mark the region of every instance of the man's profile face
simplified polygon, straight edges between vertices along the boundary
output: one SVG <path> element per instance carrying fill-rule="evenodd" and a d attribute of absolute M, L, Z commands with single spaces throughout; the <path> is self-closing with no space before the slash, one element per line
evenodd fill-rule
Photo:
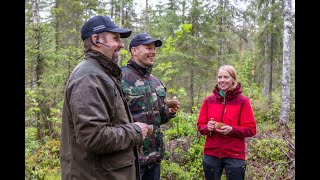
<path fill-rule="evenodd" d="M 99 47 L 100 52 L 106 56 L 113 61 L 117 63 L 118 63 L 120 52 L 121 49 L 124 48 L 124 44 L 120 37 L 120 35 L 119 33 L 109 32 L 103 32 L 105 33 L 101 33 L 100 37 L 99 42 L 103 43 L 109 46 L 109 47 L 106 46 L 102 44 L 100 44 L 100 49 Z"/>

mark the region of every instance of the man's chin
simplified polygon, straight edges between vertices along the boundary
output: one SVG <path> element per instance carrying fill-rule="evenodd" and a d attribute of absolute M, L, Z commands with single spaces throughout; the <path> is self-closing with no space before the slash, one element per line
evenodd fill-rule
<path fill-rule="evenodd" d="M 113 56 L 112 59 L 112 61 L 118 64 L 119 60 L 118 56 Z"/>
<path fill-rule="evenodd" d="M 147 62 L 149 66 L 154 64 L 154 60 L 150 60 Z"/>

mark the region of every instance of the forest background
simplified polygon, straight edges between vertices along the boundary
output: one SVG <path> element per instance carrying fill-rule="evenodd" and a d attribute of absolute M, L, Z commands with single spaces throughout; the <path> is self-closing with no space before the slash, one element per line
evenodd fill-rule
<path fill-rule="evenodd" d="M 161 166 L 161 178 L 178 180 L 193 179 L 204 179 L 202 164 L 203 146 L 206 137 L 197 134 L 196 123 L 199 109 L 204 98 L 211 93 L 216 83 L 216 74 L 219 66 L 229 64 L 235 67 L 244 92 L 251 100 L 257 124 L 257 135 L 247 139 L 247 170 L 246 179 L 294 179 L 295 169 L 295 23 L 294 0 L 170 0 L 164 1 L 100 0 L 25 0 L 25 179 L 60 179 L 59 153 L 61 122 L 61 115 L 64 88 L 67 78 L 75 66 L 82 60 L 83 46 L 80 36 L 80 30 L 84 22 L 94 15 L 107 15 L 112 17 L 120 27 L 131 29 L 134 35 L 144 32 L 162 40 L 164 45 L 157 49 L 156 61 L 152 73 L 164 82 L 168 91 L 168 97 L 177 96 L 182 106 L 176 117 L 162 127 L 166 145 L 166 154 Z M 119 66 L 124 66 L 130 57 L 128 49 L 130 38 L 124 39 L 125 47 L 121 52 Z"/>

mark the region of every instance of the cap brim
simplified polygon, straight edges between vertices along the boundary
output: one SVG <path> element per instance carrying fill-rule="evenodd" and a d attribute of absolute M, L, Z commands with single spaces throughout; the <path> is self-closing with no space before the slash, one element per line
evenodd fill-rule
<path fill-rule="evenodd" d="M 120 34 L 120 38 L 126 38 L 130 36 L 132 31 L 127 29 L 119 28 L 115 28 L 107 31 L 118 33 Z"/>
<path fill-rule="evenodd" d="M 151 40 L 153 39 L 146 41 L 140 44 L 144 44 L 144 45 L 153 43 L 154 42 L 155 42 L 155 46 L 158 47 L 160 47 L 162 45 L 162 41 L 160 40 Z"/>

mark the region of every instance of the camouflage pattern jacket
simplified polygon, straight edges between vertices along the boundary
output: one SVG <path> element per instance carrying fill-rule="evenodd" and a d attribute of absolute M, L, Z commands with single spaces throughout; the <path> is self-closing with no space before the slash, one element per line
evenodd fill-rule
<path fill-rule="evenodd" d="M 153 133 L 144 140 L 138 147 L 139 158 L 140 166 L 151 166 L 157 163 L 160 163 L 164 156 L 164 151 L 165 151 L 162 132 L 160 130 L 160 125 L 168 122 L 171 118 L 175 117 L 175 113 L 171 114 L 168 109 L 164 102 L 166 95 L 166 89 L 163 83 L 157 78 L 151 74 L 152 67 L 145 68 L 140 66 L 131 59 L 126 66 L 122 68 L 122 77 L 121 84 L 125 97 L 128 102 L 130 110 L 132 114 L 134 121 L 142 122 L 153 126 Z"/>

